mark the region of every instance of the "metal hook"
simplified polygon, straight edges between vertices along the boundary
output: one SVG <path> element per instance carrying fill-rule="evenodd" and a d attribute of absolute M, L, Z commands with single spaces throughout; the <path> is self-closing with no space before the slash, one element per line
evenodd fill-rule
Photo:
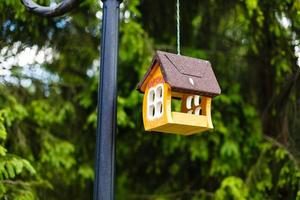
<path fill-rule="evenodd" d="M 68 12 L 79 5 L 79 3 L 83 0 L 65 0 L 53 7 L 41 6 L 31 0 L 21 0 L 22 4 L 25 6 L 28 11 L 41 16 L 46 17 L 55 17 L 60 16 Z"/>

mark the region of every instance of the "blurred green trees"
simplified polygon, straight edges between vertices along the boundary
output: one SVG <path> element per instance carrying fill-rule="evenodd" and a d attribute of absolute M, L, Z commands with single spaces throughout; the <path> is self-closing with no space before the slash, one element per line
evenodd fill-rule
<path fill-rule="evenodd" d="M 181 1 L 182 27 L 182 54 L 210 60 L 222 89 L 222 95 L 213 100 L 213 111 L 214 131 L 188 137 L 143 132 L 141 116 L 142 95 L 135 90 L 137 84 L 149 66 L 155 49 L 159 49 L 174 52 L 176 39 L 175 0 L 127 0 L 121 5 L 120 46 L 118 76 L 118 128 L 116 156 L 117 162 L 116 199 L 152 199 L 156 200 L 187 199 L 300 199 L 299 143 L 300 117 L 300 82 L 299 78 L 300 30 L 300 0 L 281 0 L 201 1 L 197 0 Z M 98 75 L 101 8 L 98 1 L 86 0 L 70 14 L 56 19 L 45 19 L 28 14 L 18 0 L 5 0 L 0 2 L 0 193 L 1 199 L 92 199 L 94 172 L 96 112 Z M 42 5 L 49 1 L 39 0 Z"/>

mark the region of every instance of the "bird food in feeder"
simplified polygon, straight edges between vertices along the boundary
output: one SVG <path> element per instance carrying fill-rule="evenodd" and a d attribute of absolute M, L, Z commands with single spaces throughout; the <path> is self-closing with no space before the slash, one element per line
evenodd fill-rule
<path fill-rule="evenodd" d="M 221 90 L 213 71 L 210 63 L 207 61 L 165 52 L 157 51 L 151 66 L 148 70 L 143 78 L 138 85 L 138 90 L 142 93 L 144 93 L 143 104 L 143 119 L 145 130 L 150 131 L 170 133 L 185 135 L 189 135 L 212 129 L 213 127 L 211 116 L 211 102 L 212 98 L 220 94 Z M 181 99 L 181 112 L 172 111 L 171 103 L 172 99 Z"/>

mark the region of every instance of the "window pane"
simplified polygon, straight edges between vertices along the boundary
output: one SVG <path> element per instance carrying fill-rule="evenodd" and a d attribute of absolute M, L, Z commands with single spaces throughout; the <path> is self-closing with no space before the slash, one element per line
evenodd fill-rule
<path fill-rule="evenodd" d="M 158 117 L 162 116 L 163 111 L 163 107 L 162 102 L 158 102 L 155 107 L 156 111 L 155 110 L 156 114 L 156 117 Z"/>
<path fill-rule="evenodd" d="M 186 101 L 186 107 L 187 109 L 191 109 L 192 108 L 192 104 L 193 96 L 189 96 Z"/>
<path fill-rule="evenodd" d="M 153 104 L 155 99 L 155 93 L 154 89 L 150 89 L 148 96 L 148 105 L 151 104 Z"/>
<path fill-rule="evenodd" d="M 156 97 L 160 99 L 163 97 L 163 85 L 158 85 L 157 89 L 156 87 L 156 91 L 155 94 L 156 92 Z"/>
<path fill-rule="evenodd" d="M 155 109 L 154 105 L 150 105 L 149 107 L 148 105 L 148 119 L 150 119 L 150 120 L 154 118 L 155 114 Z"/>
<path fill-rule="evenodd" d="M 195 110 L 195 114 L 197 115 L 201 115 L 201 107 L 197 107 Z"/>
<path fill-rule="evenodd" d="M 199 95 L 195 95 L 194 100 L 194 104 L 195 106 L 199 106 L 200 104 L 200 96 Z"/>

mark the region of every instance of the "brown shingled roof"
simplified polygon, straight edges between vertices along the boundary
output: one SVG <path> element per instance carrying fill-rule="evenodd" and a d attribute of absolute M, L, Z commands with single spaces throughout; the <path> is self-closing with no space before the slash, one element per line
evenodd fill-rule
<path fill-rule="evenodd" d="M 151 66 L 139 84 L 137 89 L 142 93 L 141 88 L 156 63 L 158 63 L 161 69 L 163 76 L 164 80 L 169 84 L 172 90 L 177 92 L 197 94 L 206 96 L 213 97 L 220 94 L 221 90 L 218 83 L 209 61 L 188 57 L 165 52 L 161 51 L 157 51 Z"/>

